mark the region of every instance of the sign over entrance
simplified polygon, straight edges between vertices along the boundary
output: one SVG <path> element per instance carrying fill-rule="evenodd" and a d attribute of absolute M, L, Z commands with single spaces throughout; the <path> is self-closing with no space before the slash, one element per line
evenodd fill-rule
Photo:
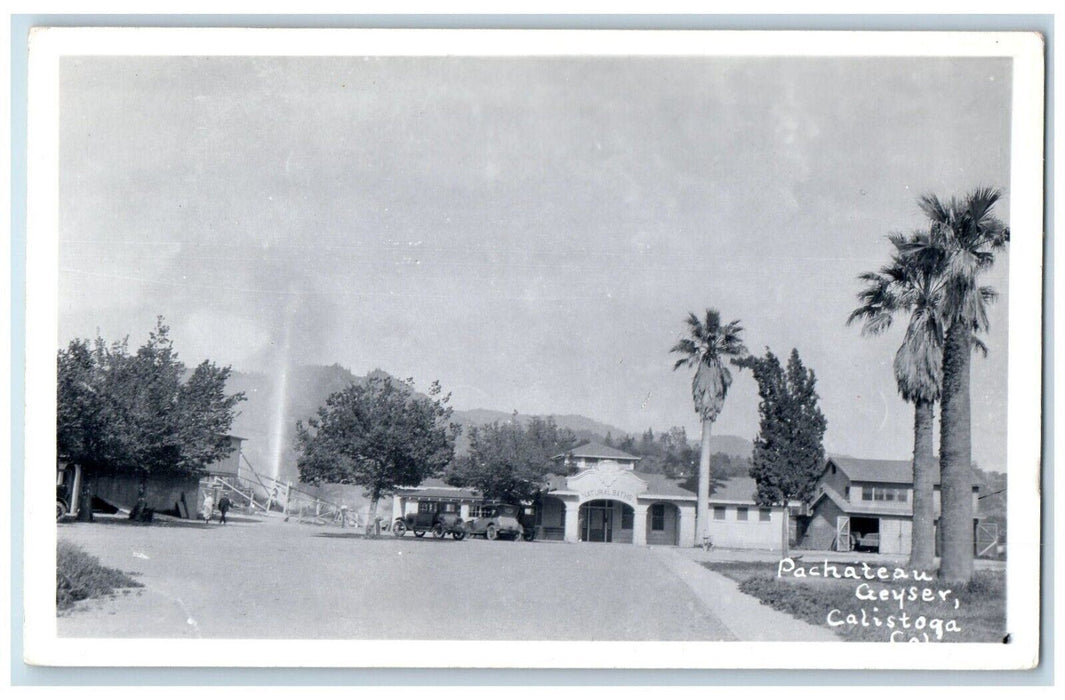
<path fill-rule="evenodd" d="M 621 468 L 616 462 L 605 462 L 594 468 L 583 471 L 567 480 L 567 487 L 579 494 L 579 502 L 601 499 L 617 500 L 635 507 L 638 496 L 647 491 L 647 483 L 629 471 Z"/>

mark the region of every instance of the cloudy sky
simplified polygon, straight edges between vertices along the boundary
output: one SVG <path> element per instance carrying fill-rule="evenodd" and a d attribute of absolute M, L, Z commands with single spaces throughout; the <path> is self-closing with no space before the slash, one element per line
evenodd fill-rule
<path fill-rule="evenodd" d="M 750 350 L 798 351 L 818 375 L 828 450 L 863 457 L 907 458 L 912 449 L 912 411 L 897 395 L 890 365 L 902 331 L 870 339 L 844 324 L 859 288 L 855 276 L 883 264 L 890 250 L 884 235 L 922 225 L 915 198 L 926 191 L 948 196 L 982 185 L 1001 186 L 1007 195 L 999 214 L 1008 221 L 1010 64 L 1002 59 L 702 58 L 65 58 L 61 70 L 60 341 L 97 334 L 143 343 L 156 315 L 166 316 L 180 354 L 189 365 L 206 357 L 244 371 L 277 372 L 285 363 L 342 364 L 359 375 L 378 367 L 426 386 L 436 378 L 452 393 L 455 407 L 589 416 L 632 431 L 683 425 L 698 435 L 687 372 L 672 372 L 671 348 L 688 312 L 716 306 L 727 319 L 741 319 Z M 1003 295 L 992 314 L 991 356 L 973 362 L 974 459 L 984 468 L 1005 469 L 1007 255 L 987 278 Z M 714 432 L 752 437 L 757 433 L 757 385 L 745 374 L 737 377 Z"/>

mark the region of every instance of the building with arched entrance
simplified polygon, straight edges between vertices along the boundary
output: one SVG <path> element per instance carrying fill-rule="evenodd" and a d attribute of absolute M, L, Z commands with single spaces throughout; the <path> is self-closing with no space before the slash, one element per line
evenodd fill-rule
<path fill-rule="evenodd" d="M 538 516 L 538 525 L 544 538 L 578 542 L 594 542 L 691 546 L 695 543 L 695 514 L 696 494 L 665 475 L 639 472 L 636 468 L 640 458 L 601 444 L 587 443 L 555 457 L 556 471 L 570 472 L 570 476 L 555 476 L 550 479 L 548 491 L 541 500 Z"/>
<path fill-rule="evenodd" d="M 526 513 L 532 513 L 536 540 L 692 547 L 696 544 L 696 494 L 685 480 L 638 470 L 640 458 L 598 443 L 587 443 L 557 456 L 547 486 L 534 506 L 528 503 Z M 754 500 L 757 492 L 755 481 L 747 476 L 714 480 L 710 501 L 708 530 L 715 545 L 723 548 L 778 549 L 788 525 L 785 509 L 759 507 Z M 446 503 L 465 519 L 477 516 L 482 497 L 476 491 L 450 486 L 435 478 L 413 488 L 399 489 L 394 497 L 393 517 Z"/>

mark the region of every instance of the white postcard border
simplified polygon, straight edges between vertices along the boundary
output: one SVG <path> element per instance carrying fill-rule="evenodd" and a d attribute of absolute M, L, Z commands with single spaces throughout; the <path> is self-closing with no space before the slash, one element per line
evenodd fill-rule
<path fill-rule="evenodd" d="M 1043 204 L 1043 44 L 1040 36 L 1026 33 L 725 31 L 278 29 L 50 28 L 34 30 L 31 40 L 29 89 L 25 447 L 24 651 L 26 663 L 58 666 L 437 667 L 508 668 L 519 658 L 526 668 L 769 668 L 998 669 L 1034 667 L 1039 655 L 1041 372 Z M 293 56 L 372 55 L 391 56 L 496 55 L 954 56 L 1010 56 L 1014 67 L 1012 128 L 1008 450 L 1010 548 L 1007 569 L 1007 612 L 1011 644 L 875 644 L 875 659 L 868 643 L 638 642 L 558 642 L 64 639 L 56 636 L 54 581 L 56 528 L 50 512 L 51 465 L 55 460 L 54 433 L 58 290 L 58 70 L 60 57 L 72 55 L 289 55 Z"/>

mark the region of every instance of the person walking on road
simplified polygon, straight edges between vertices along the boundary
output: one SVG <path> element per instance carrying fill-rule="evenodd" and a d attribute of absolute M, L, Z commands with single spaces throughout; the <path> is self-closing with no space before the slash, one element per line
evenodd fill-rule
<path fill-rule="evenodd" d="M 226 515 L 232 503 L 227 494 L 223 494 L 218 503 L 218 508 L 221 515 L 220 520 L 220 524 L 226 524 Z"/>
<path fill-rule="evenodd" d="M 214 508 L 214 499 L 212 493 L 207 493 L 205 496 L 203 506 L 203 516 L 205 524 L 209 524 Z"/>

